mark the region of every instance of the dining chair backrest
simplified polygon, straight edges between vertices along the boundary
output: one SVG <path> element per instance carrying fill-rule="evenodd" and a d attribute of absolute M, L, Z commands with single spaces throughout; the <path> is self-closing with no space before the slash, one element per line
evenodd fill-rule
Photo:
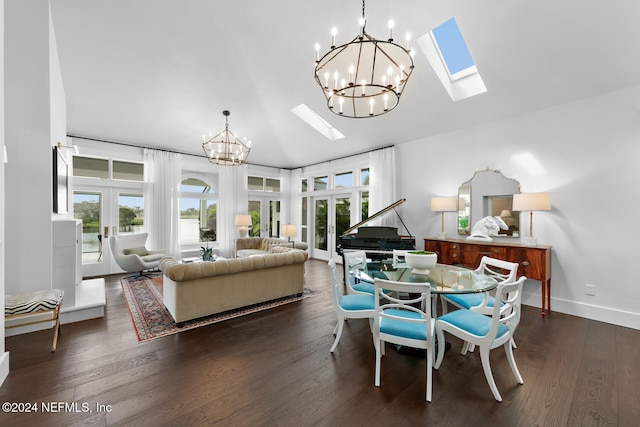
<path fill-rule="evenodd" d="M 405 256 L 410 250 L 393 249 L 392 254 L 392 260 L 394 264 L 402 263 L 406 263 Z"/>
<path fill-rule="evenodd" d="M 521 315 L 521 310 L 522 288 L 527 277 L 523 276 L 514 282 L 501 282 L 496 289 L 495 300 L 500 303 L 494 303 L 491 315 L 492 321 L 491 328 L 488 334 L 489 338 L 494 339 L 500 335 L 500 331 L 504 331 L 505 325 L 509 330 L 509 336 L 512 337 L 520 321 Z"/>
<path fill-rule="evenodd" d="M 476 270 L 476 272 L 490 276 L 494 278 L 499 282 L 512 282 L 516 280 L 519 264 L 498 259 L 486 256 L 483 256 L 479 266 Z"/>
<path fill-rule="evenodd" d="M 340 298 L 342 294 L 340 287 L 340 283 L 337 276 L 336 265 L 335 261 L 332 258 L 328 263 L 329 268 L 331 273 L 332 291 L 333 297 L 332 299 L 335 310 L 340 310 Z"/>
<path fill-rule="evenodd" d="M 365 265 L 367 261 L 367 256 L 365 251 L 359 250 L 353 251 L 346 251 L 343 253 L 344 265 L 344 276 L 348 294 L 361 294 L 366 293 L 373 294 L 373 287 L 369 285 L 358 286 L 359 282 L 351 273 L 352 268 Z"/>

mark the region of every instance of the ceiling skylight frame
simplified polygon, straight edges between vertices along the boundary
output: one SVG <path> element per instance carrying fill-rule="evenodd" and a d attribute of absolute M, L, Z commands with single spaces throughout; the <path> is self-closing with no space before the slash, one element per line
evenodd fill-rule
<path fill-rule="evenodd" d="M 346 137 L 341 132 L 304 104 L 301 104 L 289 110 L 294 114 L 324 136 L 331 141 L 335 141 Z"/>

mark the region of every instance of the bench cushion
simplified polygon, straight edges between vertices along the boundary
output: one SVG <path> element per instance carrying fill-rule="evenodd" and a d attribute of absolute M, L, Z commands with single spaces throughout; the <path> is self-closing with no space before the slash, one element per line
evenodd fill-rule
<path fill-rule="evenodd" d="M 51 310 L 56 309 L 61 303 L 64 295 L 64 291 L 60 289 L 47 290 L 17 294 L 5 295 L 5 316 L 33 313 L 40 311 Z"/>

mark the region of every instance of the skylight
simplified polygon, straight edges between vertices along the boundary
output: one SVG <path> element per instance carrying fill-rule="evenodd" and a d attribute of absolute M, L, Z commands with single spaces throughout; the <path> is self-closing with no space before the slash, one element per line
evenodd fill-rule
<path fill-rule="evenodd" d="M 301 104 L 290 110 L 296 115 L 331 141 L 335 141 L 345 137 L 343 134 L 304 104 Z"/>
<path fill-rule="evenodd" d="M 452 80 L 455 80 L 478 71 L 455 19 L 451 18 L 430 31 L 431 35 L 434 40 L 435 44 Z"/>
<path fill-rule="evenodd" d="M 416 40 L 442 84 L 449 94 L 453 101 L 464 99 L 487 91 L 455 18 L 451 18 Z"/>

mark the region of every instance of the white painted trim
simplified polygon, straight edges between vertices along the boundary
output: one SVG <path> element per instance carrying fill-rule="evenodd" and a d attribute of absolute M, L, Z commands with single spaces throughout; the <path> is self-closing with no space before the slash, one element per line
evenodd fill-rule
<path fill-rule="evenodd" d="M 9 352 L 4 352 L 0 357 L 0 385 L 1 387 L 9 373 Z"/>

